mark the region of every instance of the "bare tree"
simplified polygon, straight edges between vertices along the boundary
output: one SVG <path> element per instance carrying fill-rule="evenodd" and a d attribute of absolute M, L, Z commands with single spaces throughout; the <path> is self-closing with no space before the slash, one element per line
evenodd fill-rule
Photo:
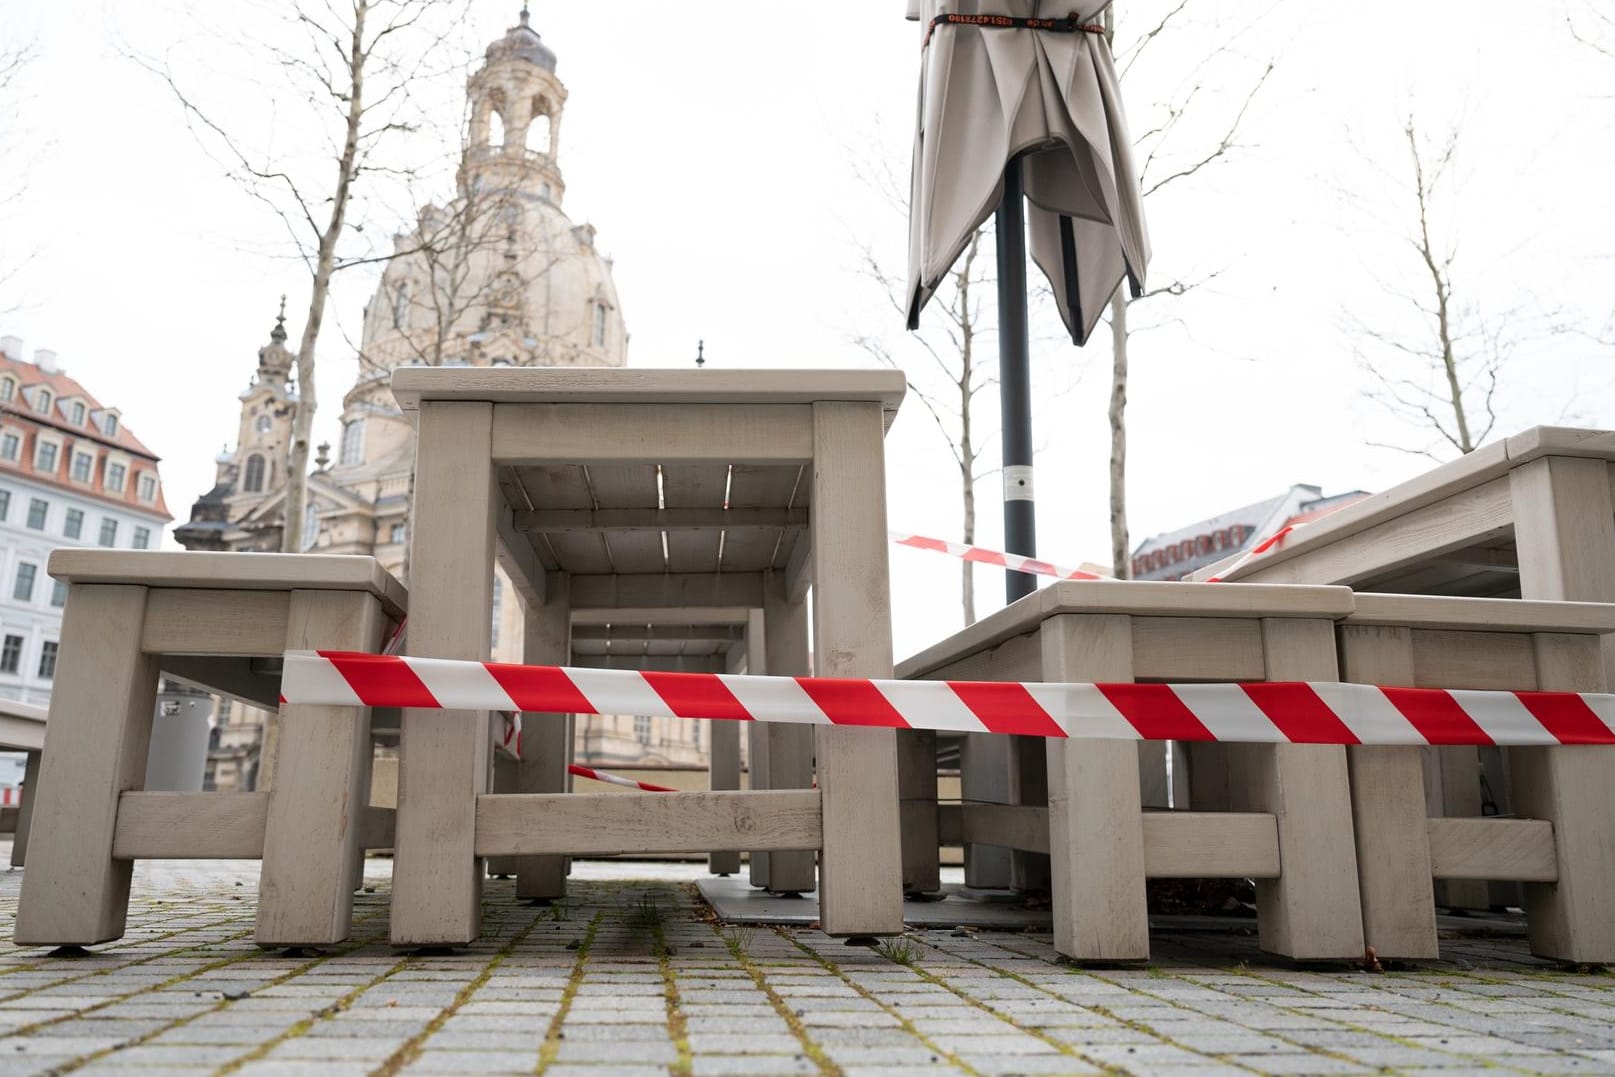
<path fill-rule="evenodd" d="M 976 231 L 928 306 L 920 330 L 909 335 L 931 361 L 946 390 L 933 390 L 931 379 L 906 376 L 909 390 L 925 407 L 948 446 L 959 474 L 963 521 L 961 542 L 974 545 L 976 534 L 976 486 L 984 447 L 975 424 L 974 409 L 977 395 L 994 380 L 976 352 L 985 332 L 979 294 L 991 282 L 986 273 L 990 259 L 979 258 L 986 228 Z M 881 285 L 895 310 L 906 317 L 905 295 L 906 281 L 889 273 L 868 248 L 863 254 L 865 272 Z M 961 606 L 966 626 L 976 621 L 973 561 L 961 561 Z M 885 365 L 900 369 L 900 365 L 882 339 L 859 335 L 856 344 Z"/>
<path fill-rule="evenodd" d="M 1589 0 L 1582 11 L 1572 10 L 1566 13 L 1566 22 L 1572 36 L 1577 42 L 1611 60 L 1615 60 L 1615 17 L 1608 10 Z"/>
<path fill-rule="evenodd" d="M 35 53 L 30 43 L 0 47 L 0 117 L 10 119 L 23 112 L 13 97 L 13 87 L 18 77 Z M 0 289 L 4 289 L 21 271 L 28 258 L 27 254 L 9 250 L 4 263 L 0 261 Z M 20 179 L 17 186 L 0 189 L 0 210 L 8 210 L 20 202 L 23 189 Z M 8 125 L 0 124 L 0 145 L 21 145 L 23 140 L 17 137 L 18 132 Z M 0 313 L 15 308 L 0 306 Z"/>
<path fill-rule="evenodd" d="M 1435 434 L 1434 445 L 1408 450 L 1435 457 L 1442 446 L 1466 455 L 1487 438 L 1497 421 L 1495 404 L 1499 373 L 1518 340 L 1519 323 L 1518 311 L 1487 319 L 1474 307 L 1461 305 L 1455 297 L 1456 226 L 1448 225 L 1449 235 L 1440 235 L 1437 206 L 1455 193 L 1458 134 L 1455 129 L 1432 141 L 1422 136 L 1412 115 L 1402 127 L 1406 171 L 1397 183 L 1405 225 L 1396 244 L 1408 253 L 1407 274 L 1388 272 L 1381 278 L 1396 307 L 1411 318 L 1406 331 L 1393 317 L 1371 322 L 1352 314 L 1347 316 L 1360 342 L 1355 349 L 1358 361 L 1376 383 L 1369 395 L 1397 416 Z"/>
<path fill-rule="evenodd" d="M 1275 68 L 1276 60 L 1247 61 L 1226 40 L 1206 54 L 1177 92 L 1133 114 L 1146 118 L 1147 125 L 1134 141 L 1142 160 L 1139 179 L 1145 202 L 1168 187 L 1176 188 L 1216 165 L 1227 163 L 1241 146 L 1240 136 L 1250 111 Z M 1108 506 L 1113 574 L 1122 579 L 1131 577 L 1131 543 L 1126 509 L 1127 401 L 1130 338 L 1143 328 L 1133 325 L 1129 316 L 1132 306 L 1161 296 L 1181 296 L 1218 275 L 1215 269 L 1197 278 L 1177 278 L 1133 298 L 1124 282 L 1111 299 L 1109 318 L 1112 348 L 1112 376 L 1108 416 L 1111 438 Z M 1157 21 L 1129 41 L 1117 56 L 1124 88 L 1144 55 L 1181 23 L 1189 0 L 1170 0 Z M 1237 77 L 1242 87 L 1222 115 L 1207 117 L 1216 133 L 1212 139 L 1184 147 L 1185 121 L 1215 110 L 1216 85 L 1229 61 L 1247 70 Z M 1116 31 L 1113 5 L 1102 13 L 1106 36 L 1114 47 Z M 1227 38 L 1235 41 L 1244 33 L 1242 28 Z"/>
<path fill-rule="evenodd" d="M 294 552 L 302 547 L 313 422 L 317 410 L 316 355 L 332 278 L 339 270 L 391 257 L 362 247 L 362 221 L 349 225 L 357 193 L 374 180 L 394 181 L 411 171 L 387 159 L 392 143 L 420 129 L 417 85 L 435 74 L 426 65 L 465 9 L 465 0 L 309 0 L 291 7 L 284 16 L 299 44 L 295 47 L 263 39 L 253 43 L 270 58 L 279 77 L 272 86 L 290 106 L 297 122 L 327 135 L 323 174 L 276 150 L 271 140 L 255 141 L 258 132 L 230 128 L 222 116 L 188 91 L 167 64 L 140 61 L 167 82 L 205 146 L 225 164 L 232 178 L 279 217 L 310 276 L 309 301 L 296 359 L 299 406 L 294 419 L 284 506 L 282 548 Z"/>

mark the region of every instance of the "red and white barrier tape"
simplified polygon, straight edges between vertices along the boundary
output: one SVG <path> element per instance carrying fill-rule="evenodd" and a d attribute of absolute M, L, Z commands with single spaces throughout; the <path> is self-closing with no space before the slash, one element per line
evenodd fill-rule
<path fill-rule="evenodd" d="M 23 789 L 16 787 L 0 788 L 0 807 L 9 807 L 20 806 L 23 793 Z"/>
<path fill-rule="evenodd" d="M 895 544 L 947 554 L 966 561 L 999 566 L 1014 571 L 1051 576 L 1062 579 L 1085 580 L 1104 580 L 1112 577 L 1076 569 L 1063 568 L 1049 562 L 971 545 L 960 544 L 937 538 L 889 531 L 889 537 Z"/>
<path fill-rule="evenodd" d="M 677 792 L 677 790 L 669 787 L 648 783 L 574 764 L 569 764 L 567 770 L 573 775 L 605 783 L 657 793 Z"/>
<path fill-rule="evenodd" d="M 1422 689 L 1321 682 L 1221 684 L 1080 684 L 873 680 L 583 669 L 339 652 L 292 652 L 286 652 L 281 694 L 287 703 L 659 716 L 1104 739 L 1391 745 L 1490 745 L 1615 744 L 1615 696 L 1605 694 Z"/>

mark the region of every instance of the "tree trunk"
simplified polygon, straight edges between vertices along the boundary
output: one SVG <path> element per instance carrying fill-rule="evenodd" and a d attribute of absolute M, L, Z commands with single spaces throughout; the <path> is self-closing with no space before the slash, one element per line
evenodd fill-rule
<path fill-rule="evenodd" d="M 1111 439 L 1111 450 L 1109 474 L 1109 513 L 1113 574 L 1119 579 L 1131 578 L 1130 547 L 1126 509 L 1126 422 L 1125 418 L 1128 366 L 1128 352 L 1127 299 L 1122 286 L 1118 288 L 1111 300 L 1111 327 L 1113 358 L 1113 374 L 1108 415 Z"/>
<path fill-rule="evenodd" d="M 342 231 L 353 180 L 363 113 L 364 37 L 364 26 L 370 0 L 355 0 L 353 26 L 348 59 L 351 88 L 344 144 L 339 161 L 330 219 L 320 238 L 308 311 L 297 356 L 298 404 L 294 419 L 284 506 L 282 551 L 301 552 L 305 522 L 308 471 L 313 422 L 317 408 L 315 377 L 315 353 L 335 262 L 336 246 Z"/>

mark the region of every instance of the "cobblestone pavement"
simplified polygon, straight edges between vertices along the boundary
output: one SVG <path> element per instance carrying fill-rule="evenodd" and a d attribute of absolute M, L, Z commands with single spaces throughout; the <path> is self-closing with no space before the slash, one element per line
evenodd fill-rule
<path fill-rule="evenodd" d="M 513 1074 L 586 1075 L 955 1074 L 1339 1074 L 1381 1072 L 1615 1073 L 1615 976 L 1599 971 L 1568 972 L 1529 958 L 1519 937 L 1449 939 L 1449 962 L 1420 970 L 1374 974 L 1338 967 L 1302 968 L 1258 956 L 1251 936 L 1233 931 L 1156 933 L 1156 958 L 1149 967 L 1082 971 L 1059 962 L 1046 935 L 934 930 L 913 933 L 876 950 L 846 945 L 817 931 L 709 924 L 689 882 L 697 868 L 631 864 L 581 865 L 566 904 L 546 909 L 515 902 L 509 882 L 489 882 L 483 941 L 444 957 L 395 952 L 386 945 L 387 861 L 371 861 L 353 943 L 322 953 L 262 952 L 251 943 L 255 864 L 140 865 L 127 937 L 81 958 L 57 958 L 9 944 L 20 873 L 0 871 L 0 1074 Z"/>

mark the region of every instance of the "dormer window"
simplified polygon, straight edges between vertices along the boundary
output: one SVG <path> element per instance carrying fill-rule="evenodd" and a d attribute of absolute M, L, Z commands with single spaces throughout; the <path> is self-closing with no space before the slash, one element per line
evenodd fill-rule
<path fill-rule="evenodd" d="M 83 425 L 86 414 L 86 406 L 81 402 L 74 401 L 70 408 L 70 420 L 75 425 Z"/>
<path fill-rule="evenodd" d="M 109 463 L 106 468 L 105 479 L 105 486 L 108 491 L 119 493 L 124 492 L 127 472 L 126 468 L 123 464 Z"/>
<path fill-rule="evenodd" d="M 593 315 L 593 344 L 598 347 L 602 347 L 606 344 L 607 322 L 607 305 L 602 301 L 595 301 Z"/>
<path fill-rule="evenodd" d="M 42 413 L 49 414 L 53 400 L 51 392 L 47 389 L 42 388 L 37 390 L 35 402 L 36 410 Z"/>
<path fill-rule="evenodd" d="M 17 383 L 14 378 L 7 377 L 0 380 L 0 401 L 10 401 L 14 399 L 16 394 Z"/>
<path fill-rule="evenodd" d="M 140 476 L 138 486 L 138 493 L 141 500 L 147 502 L 155 501 L 157 484 L 154 475 L 147 473 Z"/>
<path fill-rule="evenodd" d="M 107 437 L 115 437 L 118 432 L 118 416 L 114 414 L 108 414 L 105 418 L 105 429 Z"/>

